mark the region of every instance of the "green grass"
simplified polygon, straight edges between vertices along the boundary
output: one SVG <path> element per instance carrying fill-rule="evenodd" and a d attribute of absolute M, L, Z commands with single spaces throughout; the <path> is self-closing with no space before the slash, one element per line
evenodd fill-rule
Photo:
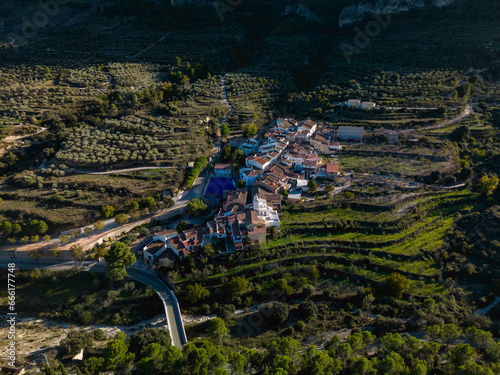
<path fill-rule="evenodd" d="M 69 271 L 36 273 L 32 271 L 24 271 L 16 273 L 16 308 L 24 314 L 32 315 L 44 318 L 86 324 L 92 323 L 123 324 L 133 324 L 162 313 L 162 305 L 155 293 L 141 283 L 126 279 L 123 283 L 115 283 L 111 284 L 106 275 L 93 273 Z M 0 293 L 0 306 L 7 306 L 7 295 L 6 289 Z M 6 272 L 0 272 L 0 279 L 6 283 Z M 114 315 L 119 314 L 119 319 Z"/>
<path fill-rule="evenodd" d="M 341 218 L 346 220 L 361 221 L 380 222 L 393 220 L 397 218 L 397 215 L 393 212 L 365 212 L 348 208 L 333 208 L 326 211 L 310 212 L 291 213 L 287 211 L 283 213 L 283 218 L 282 223 L 285 225 L 291 223 L 308 223 L 332 220 L 332 219 Z"/>
<path fill-rule="evenodd" d="M 440 170 L 449 169 L 454 166 L 448 162 L 436 162 L 424 161 L 416 159 L 410 159 L 406 160 L 402 158 L 386 157 L 370 157 L 344 154 L 338 156 L 341 169 L 350 169 L 356 172 L 363 173 L 370 173 L 376 171 L 398 174 L 405 176 L 426 175 L 431 173 L 434 170 Z"/>

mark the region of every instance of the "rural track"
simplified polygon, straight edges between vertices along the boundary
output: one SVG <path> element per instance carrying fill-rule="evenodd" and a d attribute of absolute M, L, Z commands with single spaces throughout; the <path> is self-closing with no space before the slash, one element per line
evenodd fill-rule
<path fill-rule="evenodd" d="M 12 142 L 28 138 L 42 133 L 43 132 L 44 132 L 48 129 L 44 127 L 42 127 L 35 133 L 26 135 L 18 136 L 10 136 L 6 137 L 3 141 L 10 142 Z"/>
<path fill-rule="evenodd" d="M 104 230 L 98 233 L 93 234 L 89 236 L 81 235 L 76 241 L 67 243 L 61 247 L 61 250 L 68 250 L 75 245 L 81 245 L 87 248 L 91 247 L 110 237 L 110 234 L 120 228 L 131 228 L 149 223 L 155 220 L 163 220 L 165 216 L 177 213 L 181 214 L 185 211 L 189 201 L 202 195 L 208 181 L 209 171 L 208 166 L 199 176 L 190 190 L 186 191 L 179 197 L 174 198 L 174 206 L 160 211 L 151 216 L 132 222 L 122 225 L 116 224 L 113 218 L 105 221 L 106 226 Z M 58 238 L 52 238 L 50 242 L 46 243 L 40 243 L 20 245 L 15 247 L 9 246 L 0 247 L 0 257 L 2 256 L 2 252 L 6 254 L 8 253 L 25 252 L 39 249 L 43 247 L 52 246 L 61 242 Z M 84 226 L 79 228 L 75 228 L 64 233 L 70 233 L 78 230 L 83 233 Z"/>
<path fill-rule="evenodd" d="M 230 103 L 228 99 L 225 79 L 226 75 L 224 75 L 221 80 L 221 86 L 223 102 L 228 108 L 229 110 L 223 118 L 221 119 L 220 124 L 221 125 L 226 122 L 229 116 L 234 112 L 234 108 Z"/>
<path fill-rule="evenodd" d="M 442 128 L 450 126 L 454 124 L 462 121 L 466 118 L 469 117 L 472 112 L 473 108 L 478 105 L 475 103 L 467 106 L 463 112 L 458 116 L 452 119 L 451 119 L 439 124 L 424 126 L 423 126 L 418 130 L 430 130 Z"/>
<path fill-rule="evenodd" d="M 80 170 L 75 169 L 74 172 L 78 174 L 100 175 L 107 175 L 117 173 L 123 173 L 137 171 L 145 170 L 164 169 L 174 169 L 179 167 L 169 166 L 143 166 L 145 167 L 140 167 L 128 168 L 116 170 L 103 171 L 99 172 L 94 171 Z"/>

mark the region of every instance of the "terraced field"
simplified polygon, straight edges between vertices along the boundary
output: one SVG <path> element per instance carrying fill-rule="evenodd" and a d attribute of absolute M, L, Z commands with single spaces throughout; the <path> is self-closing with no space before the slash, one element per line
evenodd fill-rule
<path fill-rule="evenodd" d="M 271 333 L 248 308 L 270 300 L 285 303 L 294 316 L 300 315 L 300 305 L 310 299 L 318 308 L 317 318 L 307 321 L 307 332 L 312 334 L 336 329 L 348 320 L 352 326 L 371 326 L 378 330 L 419 330 L 432 320 L 423 306 L 430 301 L 443 301 L 439 319 L 462 314 L 467 321 L 481 323 L 473 315 L 473 306 L 484 305 L 478 300 L 477 287 L 489 281 L 489 276 L 479 274 L 482 260 L 471 257 L 468 264 L 461 260 L 461 268 L 452 272 L 446 264 L 457 256 L 449 250 L 449 235 L 455 231 L 463 216 L 483 212 L 489 205 L 479 199 L 479 194 L 468 189 L 451 191 L 394 192 L 389 200 L 374 203 L 358 198 L 347 200 L 340 195 L 333 198 L 321 199 L 288 206 L 282 214 L 282 231 L 277 237 L 251 251 L 213 258 L 210 263 L 199 262 L 195 270 L 193 264 L 184 263 L 178 271 L 169 273 L 184 307 L 188 312 L 209 311 L 224 315 L 233 308 L 240 309 L 236 316 L 225 318 L 231 328 L 231 335 L 238 338 L 232 345 L 259 345 L 277 335 L 287 335 L 291 327 L 297 327 L 296 320 L 288 321 L 278 333 Z M 211 296 L 195 305 L 185 299 L 184 286 L 200 282 L 209 292 Z M 387 289 L 387 280 L 396 274 L 406 278 L 406 285 L 402 294 L 395 297 Z M 231 292 L 232 281 L 240 276 L 249 282 L 248 287 L 241 293 Z M 457 283 L 451 278 L 466 274 L 475 276 L 474 283 Z M 242 327 L 252 327 L 249 335 L 238 336 Z M 306 339 L 307 333 L 291 330 L 293 336 Z M 198 337 L 194 327 L 188 328 L 188 334 Z M 398 310 L 400 315 L 398 321 L 392 320 Z"/>
<path fill-rule="evenodd" d="M 455 226 L 457 216 L 485 208 L 477 204 L 477 194 L 466 189 L 461 191 L 420 193 L 408 196 L 397 204 L 376 205 L 367 203 L 351 204 L 347 207 L 338 201 L 334 203 L 312 202 L 289 208 L 283 215 L 281 236 L 254 251 L 235 255 L 220 263 L 222 268 L 213 267 L 182 278 L 176 282 L 195 281 L 202 277 L 205 284 L 215 291 L 222 291 L 228 280 L 236 276 L 242 276 L 253 283 L 264 285 L 287 275 L 300 275 L 305 266 L 316 266 L 321 274 L 319 283 L 327 282 L 329 286 L 341 284 L 343 289 L 357 288 L 361 285 L 378 290 L 382 289 L 386 278 L 394 272 L 407 276 L 409 283 L 406 299 L 412 296 L 419 299 L 448 297 L 450 291 L 443 279 L 438 253 L 443 248 L 447 233 Z"/>

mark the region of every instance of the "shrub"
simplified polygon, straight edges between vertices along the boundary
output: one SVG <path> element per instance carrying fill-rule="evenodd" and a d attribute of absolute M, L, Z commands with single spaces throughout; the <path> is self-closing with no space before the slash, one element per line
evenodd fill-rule
<path fill-rule="evenodd" d="M 308 300 L 303 302 L 299 305 L 298 310 L 299 317 L 307 321 L 313 321 L 316 319 L 318 310 L 317 306 L 312 301 Z"/>
<path fill-rule="evenodd" d="M 288 305 L 280 302 L 272 301 L 261 305 L 259 312 L 270 322 L 274 324 L 280 324 L 284 322 L 288 319 L 289 309 Z"/>
<path fill-rule="evenodd" d="M 408 278 L 403 275 L 393 272 L 386 280 L 386 286 L 388 293 L 396 298 L 401 298 L 404 292 L 409 284 Z"/>

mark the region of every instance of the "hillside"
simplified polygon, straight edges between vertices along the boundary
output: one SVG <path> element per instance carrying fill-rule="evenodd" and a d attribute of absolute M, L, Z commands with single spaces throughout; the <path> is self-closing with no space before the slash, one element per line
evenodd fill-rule
<path fill-rule="evenodd" d="M 87 324 L 133 324 L 162 312 L 152 290 L 128 284 L 94 308 L 100 283 L 114 280 L 79 274 L 24 273 L 18 283 L 19 305 L 27 316 L 81 324 L 71 354 L 85 348 L 87 358 L 77 365 L 66 359 L 69 352 L 51 341 L 51 347 L 41 348 L 58 372 L 62 362 L 73 372 L 132 374 L 236 374 L 271 375 L 334 374 L 500 374 L 500 241 L 500 2 L 496 0 L 215 0 L 53 0 L 3 0 L 0 7 L 0 105 L 0 256 L 42 258 L 59 262 L 63 257 L 98 261 L 118 241 L 135 252 L 142 267 L 160 275 L 174 291 L 185 319 L 189 344 L 180 349 L 168 344 L 162 331 L 146 331 L 128 342 L 122 334 L 97 340 L 105 351 L 92 349 L 81 328 Z M 144 262 L 144 242 L 158 233 L 212 230 L 210 224 L 224 203 L 203 196 L 216 163 L 231 171 L 236 186 L 245 188 L 243 136 L 278 143 L 270 129 L 283 117 L 318 125 L 310 135 L 279 136 L 284 151 L 299 145 L 312 156 L 299 166 L 287 161 L 287 182 L 247 185 L 246 193 L 272 192 L 280 227 L 258 228 L 266 240 L 255 244 L 247 238 L 242 251 L 233 251 L 217 236 L 197 252 L 180 252 L 168 266 Z M 363 127 L 361 144 L 340 138 L 339 127 Z M 127 224 L 136 228 L 115 238 L 103 234 Z M 312 178 L 308 169 L 313 163 L 325 176 Z M 361 100 L 368 107 L 344 105 L 350 99 Z M 21 356 L 26 363 L 35 361 L 35 352 Z M 247 233 L 255 229 L 250 217 L 243 227 Z M 92 240 L 88 253 L 80 244 L 81 239 Z M 86 291 L 78 280 L 93 284 Z M 54 299 L 41 309 L 45 296 Z M 61 256 L 61 246 L 72 249 Z M 9 299 L 6 289 L 0 299 Z"/>

